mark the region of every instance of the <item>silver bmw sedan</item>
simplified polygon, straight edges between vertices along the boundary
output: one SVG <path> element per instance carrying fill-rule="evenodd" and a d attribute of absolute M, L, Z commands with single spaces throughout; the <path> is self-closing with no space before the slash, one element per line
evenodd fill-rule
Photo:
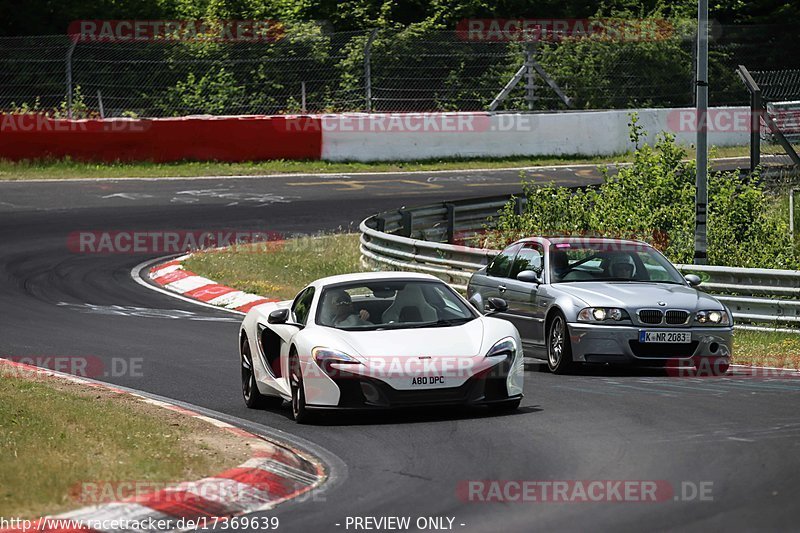
<path fill-rule="evenodd" d="M 631 364 L 691 369 L 717 375 L 726 373 L 730 362 L 733 328 L 731 311 L 713 297 L 697 289 L 701 281 L 695 274 L 684 276 L 658 251 L 646 243 L 620 239 L 562 237 L 558 238 L 533 237 L 520 240 L 507 247 L 486 266 L 471 277 L 468 287 L 468 298 L 480 310 L 489 311 L 514 323 L 520 333 L 526 357 L 545 361 L 551 371 L 558 374 L 565 373 L 579 363 Z"/>

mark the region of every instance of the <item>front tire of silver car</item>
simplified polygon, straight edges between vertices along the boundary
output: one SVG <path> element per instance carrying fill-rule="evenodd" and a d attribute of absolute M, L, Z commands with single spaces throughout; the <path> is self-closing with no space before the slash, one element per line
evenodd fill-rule
<path fill-rule="evenodd" d="M 547 331 L 547 359 L 548 369 L 555 374 L 565 374 L 572 368 L 572 357 L 571 346 L 565 318 L 562 314 L 558 313 L 550 321 Z"/>

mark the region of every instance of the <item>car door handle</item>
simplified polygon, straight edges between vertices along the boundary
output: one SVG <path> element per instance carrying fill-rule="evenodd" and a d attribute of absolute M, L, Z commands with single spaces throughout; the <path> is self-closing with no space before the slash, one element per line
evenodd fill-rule
<path fill-rule="evenodd" d="M 507 289 L 508 288 L 504 285 L 499 285 L 498 288 L 499 292 L 505 292 Z"/>

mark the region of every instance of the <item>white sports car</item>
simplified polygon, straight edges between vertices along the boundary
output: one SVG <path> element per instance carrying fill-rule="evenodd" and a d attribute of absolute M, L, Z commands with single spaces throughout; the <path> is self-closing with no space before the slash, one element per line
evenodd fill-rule
<path fill-rule="evenodd" d="M 523 395 L 523 357 L 520 338 L 516 328 L 507 321 L 483 315 L 447 284 L 430 275 L 399 272 L 378 272 L 341 275 L 317 280 L 299 292 L 294 300 L 260 305 L 250 310 L 242 323 L 239 340 L 243 396 L 248 407 L 279 406 L 285 400 L 290 400 L 295 421 L 302 423 L 308 421 L 312 410 L 410 407 L 424 405 L 471 405 L 484 404 L 497 409 L 517 409 Z M 492 311 L 505 311 L 505 300 L 493 298 L 487 304 Z"/>

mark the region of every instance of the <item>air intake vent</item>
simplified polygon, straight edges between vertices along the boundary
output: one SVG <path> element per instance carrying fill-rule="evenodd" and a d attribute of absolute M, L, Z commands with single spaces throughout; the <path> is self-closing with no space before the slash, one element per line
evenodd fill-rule
<path fill-rule="evenodd" d="M 647 324 L 660 324 L 662 321 L 663 314 L 661 310 L 640 310 L 638 313 L 639 319 L 642 323 Z"/>
<path fill-rule="evenodd" d="M 676 325 L 685 324 L 689 317 L 689 313 L 685 311 L 679 310 L 667 310 L 666 313 L 666 323 L 669 324 Z"/>

